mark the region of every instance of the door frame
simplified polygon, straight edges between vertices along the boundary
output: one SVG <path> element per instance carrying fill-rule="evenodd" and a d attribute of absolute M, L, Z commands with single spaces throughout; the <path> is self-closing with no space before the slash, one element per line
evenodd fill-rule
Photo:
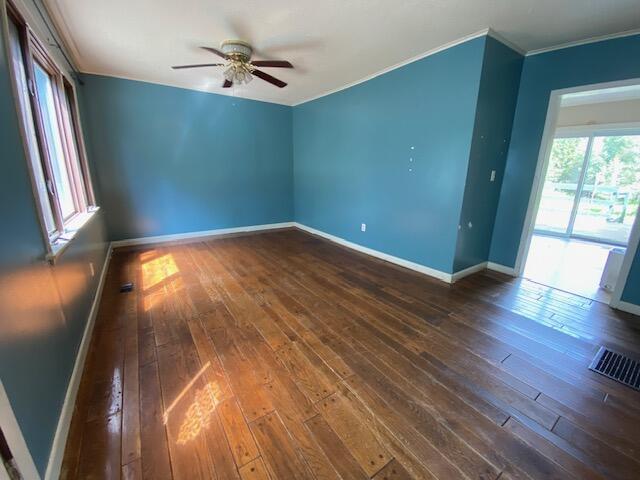
<path fill-rule="evenodd" d="M 515 264 L 514 275 L 518 277 L 522 276 L 535 226 L 535 220 L 542 194 L 543 186 L 555 133 L 561 97 L 566 94 L 617 87 L 633 85 L 640 85 L 640 77 L 626 80 L 599 83 L 568 88 L 552 90 L 550 94 L 543 133 L 541 140 L 533 182 Z M 621 298 L 631 266 L 640 242 L 640 223 L 637 215 L 632 228 L 621 270 L 609 303 L 612 307 L 617 308 L 621 303 Z"/>
<path fill-rule="evenodd" d="M 25 479 L 40 479 L 41 477 L 36 467 L 30 452 L 25 441 L 1 380 L 0 381 L 0 426 L 16 463 L 18 469 Z"/>

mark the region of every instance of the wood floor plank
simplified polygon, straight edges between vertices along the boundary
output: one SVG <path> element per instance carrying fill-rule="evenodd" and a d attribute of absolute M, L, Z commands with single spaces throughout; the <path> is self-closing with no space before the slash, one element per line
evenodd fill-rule
<path fill-rule="evenodd" d="M 206 426 L 205 433 L 208 448 L 215 470 L 217 480 L 239 480 L 240 476 L 234 459 L 234 455 L 231 448 L 231 444 L 227 436 L 222 424 L 220 412 L 216 409 L 212 414 L 210 420 Z"/>
<path fill-rule="evenodd" d="M 451 286 L 294 229 L 286 230 L 117 249 L 112 257 L 77 398 L 62 465 L 61 478 L 228 479 L 270 479 L 311 478 L 315 480 L 416 478 L 425 480 L 472 479 L 500 480 L 636 478 L 640 467 L 640 394 L 586 369 L 600 343 L 640 356 L 640 327 L 636 317 L 620 313 L 594 302 L 527 281 L 493 273 L 477 273 Z M 132 279 L 136 286 L 131 294 L 119 294 L 119 285 Z"/>
<path fill-rule="evenodd" d="M 339 477 L 326 455 L 313 439 L 311 433 L 303 426 L 306 420 L 317 415 L 317 410 L 307 397 L 300 391 L 297 385 L 285 369 L 279 366 L 272 353 L 267 347 L 263 347 L 260 353 L 265 362 L 272 366 L 274 374 L 270 382 L 266 385 L 273 404 L 277 411 L 278 415 L 288 431 L 294 442 L 294 447 L 305 460 L 315 478 L 325 480 L 338 479 Z"/>
<path fill-rule="evenodd" d="M 343 378 L 351 374 L 344 362 L 312 333 L 299 324 L 296 318 L 301 312 L 290 312 L 278 297 L 269 285 L 268 270 L 258 262 L 255 261 L 256 257 L 251 252 L 241 251 L 232 243 L 225 246 L 237 255 L 242 255 L 253 260 L 253 270 L 260 266 L 255 276 L 248 275 L 241 270 L 239 280 L 244 288 L 265 311 L 291 342 L 301 340 L 298 347 L 305 350 L 305 354 L 310 358 L 317 359 L 326 362 L 326 367 L 317 361 L 312 362 L 324 372 L 327 377 L 333 377 L 331 371 L 327 371 L 327 367 L 337 375 Z M 233 263 L 232 270 L 237 270 L 237 265 Z"/>
<path fill-rule="evenodd" d="M 74 479 L 78 477 L 78 468 L 81 455 L 81 447 L 85 430 L 85 426 L 88 410 L 91 387 L 93 381 L 95 356 L 96 352 L 95 345 L 97 339 L 95 335 L 91 341 L 83 373 L 80 383 L 67 438 L 67 444 L 65 448 L 60 474 L 61 480 Z"/>
<path fill-rule="evenodd" d="M 172 343 L 167 343 L 158 348 L 158 366 L 162 387 L 162 396 L 165 407 L 164 416 L 173 475 L 177 479 L 205 479 L 214 478 L 215 474 L 211 458 L 206 446 L 203 431 L 215 407 L 215 395 L 207 391 L 204 383 L 189 374 L 185 356 L 180 346 Z"/>
<path fill-rule="evenodd" d="M 304 422 L 313 436 L 315 440 L 325 453 L 336 470 L 344 480 L 352 480 L 369 478 L 353 456 L 349 452 L 345 445 L 322 417 L 318 415 Z"/>
<path fill-rule="evenodd" d="M 561 417 L 553 429 L 554 433 L 586 453 L 599 459 L 599 468 L 604 473 L 607 478 L 615 478 L 626 479 L 637 478 L 637 474 L 640 469 L 640 463 L 634 462 L 631 458 L 621 454 L 610 446 L 593 437 L 581 429 L 565 418 Z"/>
<path fill-rule="evenodd" d="M 342 393 L 336 393 L 318 403 L 318 406 L 322 416 L 357 460 L 361 468 L 370 476 L 374 475 L 391 460 L 392 456 L 380 442 L 367 425 L 360 422 L 349 402 Z"/>
<path fill-rule="evenodd" d="M 582 422 L 589 431 L 606 442 L 612 442 L 620 451 L 636 457 L 640 452 L 640 427 L 638 420 L 607 404 L 600 398 L 590 393 L 581 393 L 574 387 L 558 378 L 532 366 L 514 356 L 504 361 L 505 367 L 517 371 L 531 382 L 538 384 L 545 393 L 541 394 L 537 401 L 557 413 L 573 420 Z"/>
<path fill-rule="evenodd" d="M 516 449 L 512 452 L 522 459 L 530 457 L 530 453 L 523 451 L 516 454 L 516 451 L 522 447 L 516 442 L 511 442 L 507 439 L 505 439 L 505 445 L 511 448 L 516 447 Z M 540 468 L 542 472 L 549 473 L 548 469 L 550 466 L 549 464 L 544 462 L 542 458 L 539 457 L 535 460 L 539 463 L 533 462 L 531 463 L 531 467 Z M 478 437 L 476 443 L 476 448 L 481 448 L 485 447 L 485 442 Z M 325 306 L 325 310 L 323 310 L 323 316 L 326 320 L 328 308 L 329 309 L 333 307 L 329 306 Z M 409 373 L 407 378 L 413 378 L 416 376 Z M 367 368 L 362 371 L 363 376 L 367 374 Z M 557 471 L 558 477 L 556 478 L 561 478 L 562 473 Z M 478 427 L 480 431 L 480 433 L 484 434 L 482 427 Z M 375 355 L 379 355 L 379 349 L 375 352 Z M 342 316 L 344 322 L 347 317 Z M 468 417 L 469 419 L 473 419 L 473 415 L 472 417 Z M 460 458 L 467 458 L 464 456 Z M 488 453 L 491 454 L 490 450 Z M 503 418 L 506 420 L 506 417 Z"/>
<path fill-rule="evenodd" d="M 486 450 L 483 443 L 465 424 L 478 419 L 473 414 L 460 417 L 461 412 L 453 405 L 438 409 L 434 408 L 438 401 L 449 401 L 442 397 L 436 401 L 437 397 L 425 398 L 416 391 L 408 393 L 392 382 L 398 378 L 388 369 L 385 373 L 392 376 L 392 381 L 382 372 L 376 369 L 373 364 L 368 363 L 361 357 L 353 366 L 358 376 L 374 390 L 396 412 L 412 423 L 418 432 L 437 446 L 437 450 L 470 478 L 495 478 L 501 468 L 505 468 L 509 464 L 497 455 L 483 455 Z"/>
<path fill-rule="evenodd" d="M 98 418 L 89 422 L 85 426 L 86 432 L 83 438 L 82 451 L 78 471 L 78 478 L 93 480 L 108 478 L 119 478 L 121 474 L 121 449 L 120 445 L 121 425 L 121 414 L 119 412 L 107 417 Z"/>
<path fill-rule="evenodd" d="M 306 464 L 299 456 L 292 444 L 292 439 L 276 412 L 272 412 L 251 423 L 251 427 L 261 451 L 263 458 L 270 473 L 273 478 L 280 478 L 284 479 L 289 478 L 303 479 L 307 478 L 311 479 L 314 477 Z"/>
<path fill-rule="evenodd" d="M 162 403 L 162 399 L 157 362 L 144 364 L 140 369 L 141 443 L 142 475 L 143 479 L 155 479 L 162 480 L 172 478 L 167 439 L 163 418 L 164 409 Z"/>
<path fill-rule="evenodd" d="M 253 325 L 261 334 L 270 346 L 275 350 L 285 345 L 288 341 L 286 336 L 269 318 L 259 307 L 244 290 L 242 286 L 234 277 L 221 261 L 219 252 L 215 249 L 210 249 L 210 255 L 208 258 L 208 264 L 212 266 L 212 269 L 220 274 L 221 286 L 223 289 L 233 300 L 228 306 L 232 314 L 241 322 L 250 318 Z"/>
<path fill-rule="evenodd" d="M 393 456 L 418 478 L 430 479 L 435 478 L 466 478 L 464 474 L 441 450 L 442 444 L 437 436 L 423 435 L 416 429 L 412 419 L 406 419 L 379 397 L 376 391 L 355 375 L 345 381 L 347 387 L 354 395 L 352 404 L 359 412 L 360 418 L 367 422 L 380 437 Z"/>
<path fill-rule="evenodd" d="M 201 364 L 205 368 L 204 375 L 208 383 L 210 383 L 215 386 L 217 400 L 221 402 L 234 396 L 232 391 L 226 374 L 212 342 L 207 333 L 202 321 L 201 317 L 188 319 L 187 324 Z"/>
<path fill-rule="evenodd" d="M 553 443 L 547 439 L 554 434 L 545 432 L 545 438 L 539 435 L 514 419 L 510 418 L 505 425 L 505 428 L 512 432 L 527 443 L 541 452 L 553 461 L 564 467 L 568 472 L 573 472 L 577 478 L 588 480 L 604 480 L 603 476 L 587 466 L 591 463 L 591 458 L 578 449 L 572 447 L 568 442 L 564 443 L 562 438 L 553 438 Z"/>
<path fill-rule="evenodd" d="M 483 359 L 475 358 L 471 355 L 461 356 L 459 351 L 454 352 L 447 339 L 439 336 L 432 340 L 433 330 L 419 339 L 415 338 L 421 334 L 418 330 L 408 330 L 407 334 L 402 333 L 403 328 L 396 323 L 389 326 L 379 322 L 376 325 L 406 345 L 410 344 L 412 340 L 416 342 L 415 347 L 418 353 L 430 361 L 442 366 L 443 362 L 447 364 L 445 368 L 448 374 L 456 377 L 466 384 L 471 383 L 488 391 L 491 398 L 495 397 L 509 404 L 516 406 L 549 428 L 553 425 L 558 416 L 533 402 L 539 392 L 516 378 L 503 372 L 489 364 L 483 364 Z M 368 322 L 377 322 L 373 315 L 368 315 Z M 467 380 L 463 377 L 473 376 Z"/>
<path fill-rule="evenodd" d="M 237 403 L 235 398 L 229 398 L 218 404 L 218 411 L 237 466 L 242 466 L 258 457 L 259 453 L 251 432 Z"/>
<path fill-rule="evenodd" d="M 143 279 L 142 269 L 140 265 L 140 259 L 137 260 L 136 289 L 136 298 L 137 320 L 138 332 L 137 330 L 138 346 L 138 367 L 140 368 L 148 363 L 156 361 L 155 342 L 155 335 L 152 318 L 150 311 L 155 300 L 159 300 L 161 297 L 147 296 L 141 289 L 143 284 L 142 277 Z"/>
<path fill-rule="evenodd" d="M 243 480 L 270 480 L 269 475 L 262 459 L 263 458 L 258 458 L 243 466 L 240 470 L 240 475 Z"/>
<path fill-rule="evenodd" d="M 243 355 L 241 349 L 234 341 L 230 325 L 234 321 L 224 306 L 220 306 L 202 318 L 203 322 L 220 358 L 235 395 L 239 402 L 244 414 L 249 422 L 258 418 L 273 410 L 273 406 L 266 392 L 262 382 L 256 376 L 256 372 L 248 358 Z"/>
<path fill-rule="evenodd" d="M 142 459 L 138 458 L 127 464 L 122 467 L 122 480 L 142 480 L 142 469 L 141 460 Z"/>
<path fill-rule="evenodd" d="M 296 342 L 291 342 L 279 349 L 276 353 L 277 358 L 284 363 L 291 372 L 300 388 L 312 402 L 316 402 L 330 395 L 335 392 L 335 383 L 338 378 L 329 378 L 321 371 L 313 366 L 307 357 L 302 353 L 301 349 Z"/>
<path fill-rule="evenodd" d="M 127 316 L 127 322 L 124 328 L 125 337 L 124 358 L 122 414 L 122 463 L 126 465 L 140 458 L 141 454 L 140 437 L 140 404 L 139 381 L 139 353 L 137 305 L 137 297 L 136 292 L 127 292 L 124 300 Z M 138 268 L 137 262 L 133 261 L 130 269 L 135 273 L 136 279 Z"/>
<path fill-rule="evenodd" d="M 339 480 L 340 476 L 327 455 L 314 440 L 311 433 L 305 427 L 303 421 L 297 418 L 290 416 L 288 412 L 281 413 L 278 409 L 278 414 L 294 442 L 294 446 L 299 454 L 305 461 L 314 477 L 319 480 Z"/>
<path fill-rule="evenodd" d="M 397 461 L 394 459 L 372 478 L 375 480 L 412 480 L 413 478 L 409 472 Z"/>

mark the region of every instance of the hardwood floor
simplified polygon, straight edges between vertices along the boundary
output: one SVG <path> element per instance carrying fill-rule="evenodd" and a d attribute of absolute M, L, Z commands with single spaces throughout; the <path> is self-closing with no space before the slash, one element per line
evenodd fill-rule
<path fill-rule="evenodd" d="M 638 479 L 640 473 L 640 394 L 586 369 L 600 343 L 637 355 L 640 350 L 639 318 L 616 312 L 599 303 L 529 282 L 491 273 L 476 274 L 450 286 L 338 246 L 294 229 L 268 233 L 114 252 L 75 409 L 62 468 L 62 478 L 300 479 L 393 479 Z M 130 279 L 136 283 L 132 293 L 119 293 L 119 285 Z"/>

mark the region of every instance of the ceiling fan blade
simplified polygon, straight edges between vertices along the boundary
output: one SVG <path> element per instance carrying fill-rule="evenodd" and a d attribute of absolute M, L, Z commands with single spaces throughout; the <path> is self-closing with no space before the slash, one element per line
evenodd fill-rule
<path fill-rule="evenodd" d="M 204 49 L 221 57 L 225 59 L 228 59 L 228 56 L 224 53 L 217 49 L 210 47 L 203 46 L 199 48 L 201 48 Z"/>
<path fill-rule="evenodd" d="M 224 64 L 220 63 L 212 63 L 210 64 L 197 64 L 185 65 L 173 66 L 170 68 L 175 69 L 187 69 L 192 68 L 209 67 L 220 66 L 224 66 Z"/>
<path fill-rule="evenodd" d="M 230 81 L 225 79 L 224 84 L 223 82 L 222 88 L 229 88 L 234 84 Z"/>
<path fill-rule="evenodd" d="M 284 87 L 288 84 L 260 70 L 254 69 L 251 73 L 255 76 L 260 78 L 280 88 Z"/>
<path fill-rule="evenodd" d="M 288 61 L 276 60 L 257 60 L 251 62 L 254 66 L 263 67 L 267 67 L 288 68 L 294 68 L 292 64 Z"/>

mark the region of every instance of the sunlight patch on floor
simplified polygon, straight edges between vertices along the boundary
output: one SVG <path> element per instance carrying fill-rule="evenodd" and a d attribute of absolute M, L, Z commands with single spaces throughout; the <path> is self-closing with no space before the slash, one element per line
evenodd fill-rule
<path fill-rule="evenodd" d="M 143 289 L 147 290 L 157 285 L 169 277 L 179 272 L 179 270 L 171 254 L 167 254 L 142 263 L 143 285 Z"/>
<path fill-rule="evenodd" d="M 611 295 L 599 286 L 600 279 L 610 249 L 614 247 L 596 243 L 565 239 L 539 235 L 533 235 L 523 276 L 533 281 L 592 299 L 607 303 Z"/>
<path fill-rule="evenodd" d="M 210 382 L 201 389 L 196 391 L 194 402 L 189 406 L 179 432 L 177 442 L 179 444 L 184 444 L 197 437 L 210 423 L 211 417 L 220 401 L 220 392 L 217 384 Z"/>
<path fill-rule="evenodd" d="M 205 372 L 210 366 L 210 362 L 207 362 L 201 369 L 182 390 L 167 409 L 165 410 L 164 417 L 164 424 L 167 424 L 170 413 L 184 396 L 188 391 L 195 383 Z"/>

